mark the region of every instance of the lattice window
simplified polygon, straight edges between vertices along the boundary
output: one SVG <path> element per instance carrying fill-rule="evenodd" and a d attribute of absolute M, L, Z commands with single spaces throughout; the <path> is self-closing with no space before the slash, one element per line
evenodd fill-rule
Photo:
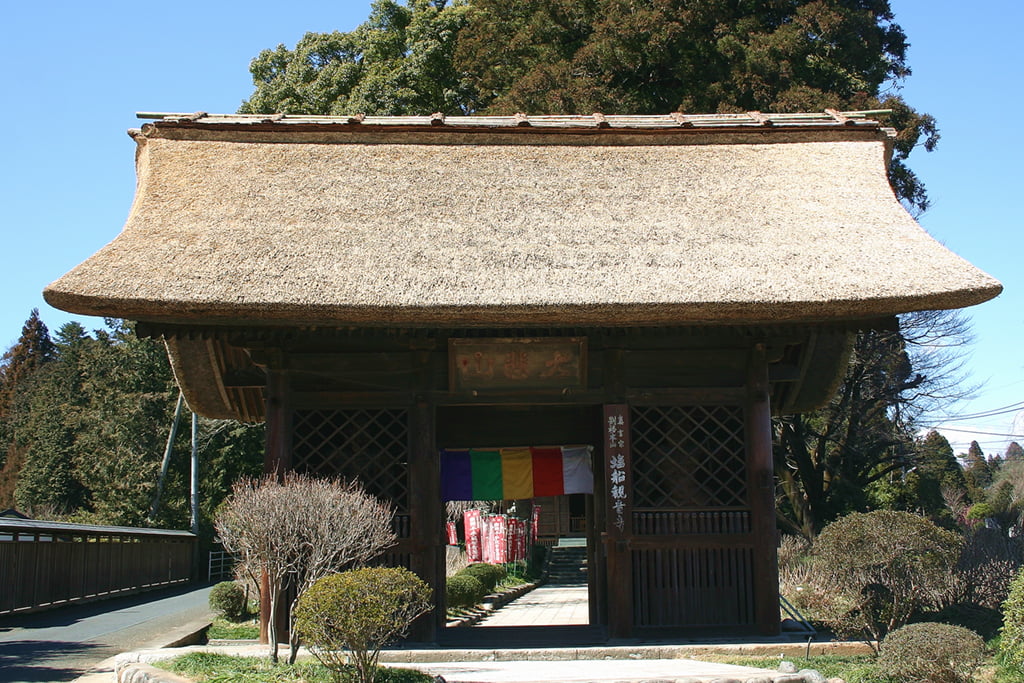
<path fill-rule="evenodd" d="M 637 508 L 683 508 L 742 507 L 747 505 L 743 410 L 735 406 L 670 406 L 666 407 L 634 407 L 631 414 L 633 505 Z"/>
<path fill-rule="evenodd" d="M 340 476 L 347 479 L 358 479 L 368 492 L 393 504 L 399 513 L 408 511 L 409 484 L 408 477 L 408 460 L 409 442 L 408 411 L 401 409 L 356 409 L 352 410 L 300 410 L 294 412 L 293 435 L 293 466 L 296 471 L 323 476 Z"/>

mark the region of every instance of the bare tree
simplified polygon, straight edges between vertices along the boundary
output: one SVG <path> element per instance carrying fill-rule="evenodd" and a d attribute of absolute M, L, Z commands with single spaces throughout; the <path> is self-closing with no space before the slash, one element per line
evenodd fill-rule
<path fill-rule="evenodd" d="M 293 589 L 289 620 L 294 620 L 294 608 L 302 594 L 318 579 L 329 574 L 365 564 L 395 543 L 396 537 L 391 527 L 392 508 L 366 493 L 358 483 L 332 479 L 319 479 L 288 472 L 280 482 L 275 475 L 240 480 L 216 520 L 216 528 L 226 549 L 240 556 L 243 565 L 252 573 L 261 575 L 268 585 L 269 617 L 268 627 L 272 661 L 278 661 L 278 635 L 276 626 L 281 600 L 288 587 Z M 294 663 L 299 644 L 293 622 L 290 629 L 290 663 Z"/>
<path fill-rule="evenodd" d="M 895 473 L 906 471 L 918 464 L 919 455 L 913 436 L 926 416 L 934 415 L 957 400 L 969 396 L 975 388 L 964 382 L 963 362 L 971 339 L 967 320 L 958 311 L 921 311 L 901 316 L 899 330 L 868 330 L 857 335 L 843 382 L 827 405 L 811 413 L 788 416 L 776 420 L 776 470 L 780 494 L 780 521 L 789 530 L 812 539 L 825 524 L 847 511 L 865 508 L 864 491 L 873 483 Z"/>

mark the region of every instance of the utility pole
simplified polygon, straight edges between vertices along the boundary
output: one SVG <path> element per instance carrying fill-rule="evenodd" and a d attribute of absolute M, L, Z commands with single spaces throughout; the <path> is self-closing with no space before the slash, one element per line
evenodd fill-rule
<path fill-rule="evenodd" d="M 198 416 L 193 411 L 192 417 L 191 452 L 191 483 L 190 487 L 191 497 L 191 533 L 198 535 L 199 531 L 199 507 L 198 484 L 199 480 L 198 465 Z"/>
<path fill-rule="evenodd" d="M 184 402 L 183 394 L 179 392 L 177 403 L 170 431 L 166 445 L 156 492 L 151 508 L 149 519 L 154 520 L 158 512 L 163 489 L 168 470 L 173 448 L 173 444 L 176 437 L 179 422 Z"/>

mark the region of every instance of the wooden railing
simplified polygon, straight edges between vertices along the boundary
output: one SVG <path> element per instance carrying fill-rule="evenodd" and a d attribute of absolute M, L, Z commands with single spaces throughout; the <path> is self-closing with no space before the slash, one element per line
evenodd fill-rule
<path fill-rule="evenodd" d="M 70 524 L 29 520 L 0 519 L 0 614 L 29 611 L 126 594 L 188 582 L 192 579 L 194 554 L 196 550 L 195 536 L 188 532 L 167 530 Z"/>

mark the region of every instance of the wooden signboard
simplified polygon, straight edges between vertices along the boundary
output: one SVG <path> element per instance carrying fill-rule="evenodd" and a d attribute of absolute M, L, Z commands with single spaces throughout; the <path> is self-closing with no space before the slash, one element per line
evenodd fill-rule
<path fill-rule="evenodd" d="M 557 390 L 568 388 L 585 388 L 586 372 L 586 338 L 500 338 L 496 339 L 449 339 L 449 388 L 454 392 L 480 391 Z"/>

